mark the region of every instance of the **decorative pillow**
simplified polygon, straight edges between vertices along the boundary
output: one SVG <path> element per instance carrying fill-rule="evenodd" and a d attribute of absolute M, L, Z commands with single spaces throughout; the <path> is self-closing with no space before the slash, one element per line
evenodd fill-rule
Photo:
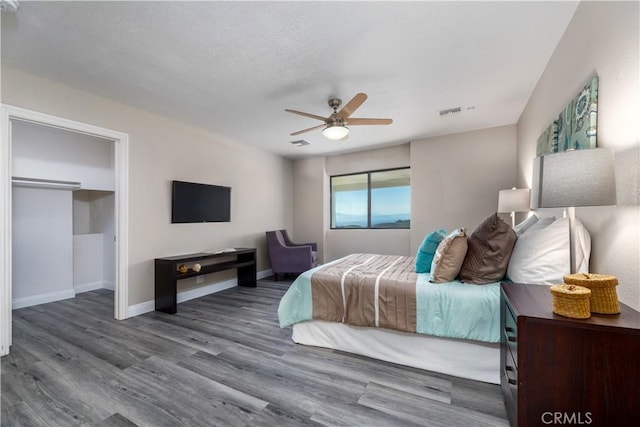
<path fill-rule="evenodd" d="M 484 284 L 491 283 L 501 280 L 505 275 L 513 248 L 517 237 L 510 225 L 505 222 L 495 213 L 483 221 L 476 229 L 468 239 L 468 249 L 459 274 L 460 278 L 463 282 L 475 284 Z"/>
<path fill-rule="evenodd" d="M 440 242 L 447 236 L 446 229 L 442 228 L 440 230 L 434 231 L 426 236 L 423 241 L 417 252 L 415 262 L 415 271 L 418 273 L 427 273 L 431 271 L 431 265 L 437 248 Z"/>
<path fill-rule="evenodd" d="M 465 257 L 467 250 L 467 238 L 464 228 L 458 228 L 445 237 L 438 246 L 431 266 L 430 282 L 437 283 L 449 282 L 455 279 L 459 272 Z"/>
<path fill-rule="evenodd" d="M 553 218 L 543 218 L 531 227 L 516 241 L 507 270 L 507 277 L 515 283 L 543 284 L 550 285 L 563 283 L 563 276 L 570 273 L 570 246 L 569 223 L 567 218 L 560 218 L 554 221 Z"/>

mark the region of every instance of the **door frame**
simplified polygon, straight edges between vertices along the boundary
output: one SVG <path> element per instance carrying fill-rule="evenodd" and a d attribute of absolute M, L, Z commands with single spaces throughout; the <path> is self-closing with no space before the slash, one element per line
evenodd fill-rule
<path fill-rule="evenodd" d="M 128 302 L 128 146 L 129 138 L 128 134 L 9 105 L 1 104 L 0 109 L 0 184 L 0 199 L 3 205 L 0 214 L 0 356 L 8 354 L 11 343 L 12 316 L 12 166 L 11 147 L 12 143 L 11 128 L 11 121 L 22 121 L 112 140 L 115 148 L 115 216 L 116 262 L 114 311 L 115 319 L 122 320 L 129 317 Z"/>

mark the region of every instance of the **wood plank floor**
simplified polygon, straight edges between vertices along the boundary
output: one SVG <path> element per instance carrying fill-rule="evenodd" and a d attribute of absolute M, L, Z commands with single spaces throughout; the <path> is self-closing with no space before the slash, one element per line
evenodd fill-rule
<path fill-rule="evenodd" d="M 113 320 L 113 294 L 105 290 L 83 293 L 72 299 L 13 311 L 13 344 L 10 355 L 1 359 L 1 426 L 272 426 L 304 425 L 347 426 L 489 426 L 508 425 L 499 386 L 431 373 L 336 351 L 296 345 L 291 340 L 291 328 L 280 329 L 277 322 L 277 305 L 290 283 L 260 280 L 257 288 L 236 288 L 180 304 L 176 315 L 153 312 L 123 321 Z"/>

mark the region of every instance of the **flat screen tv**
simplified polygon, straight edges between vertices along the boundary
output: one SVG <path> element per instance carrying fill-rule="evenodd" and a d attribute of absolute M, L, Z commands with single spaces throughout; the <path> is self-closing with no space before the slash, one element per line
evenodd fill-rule
<path fill-rule="evenodd" d="M 231 198 L 231 188 L 229 187 L 196 183 L 177 181 L 172 181 L 172 223 L 226 222 L 230 222 Z"/>

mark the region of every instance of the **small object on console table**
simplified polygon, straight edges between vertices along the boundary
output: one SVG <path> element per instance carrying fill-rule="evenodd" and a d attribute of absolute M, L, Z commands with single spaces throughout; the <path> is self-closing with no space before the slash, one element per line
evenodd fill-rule
<path fill-rule="evenodd" d="M 640 425 L 640 412 L 637 407 L 640 397 L 640 364 L 637 359 L 640 352 L 640 313 L 621 303 L 621 313 L 612 315 L 593 315 L 588 319 L 573 319 L 554 314 L 551 309 L 551 294 L 547 285 L 531 285 L 502 282 L 501 290 L 501 387 L 511 425 L 521 427 L 559 424 L 558 418 L 563 424 L 601 426 Z"/>

